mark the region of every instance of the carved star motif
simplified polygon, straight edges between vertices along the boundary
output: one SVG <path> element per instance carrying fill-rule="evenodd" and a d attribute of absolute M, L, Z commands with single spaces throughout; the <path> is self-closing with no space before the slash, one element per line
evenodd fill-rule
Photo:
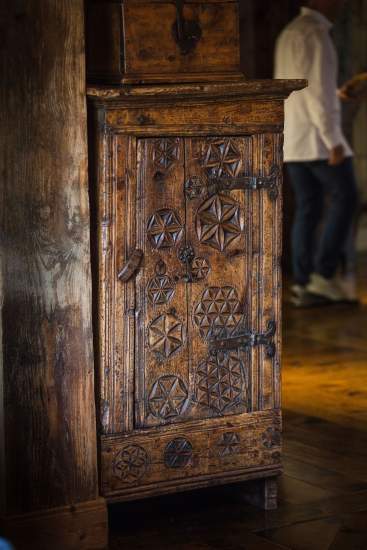
<path fill-rule="evenodd" d="M 179 140 L 172 138 L 161 138 L 154 141 L 153 154 L 153 159 L 155 166 L 167 170 L 174 162 L 178 160 L 179 152 Z"/>
<path fill-rule="evenodd" d="M 175 290 L 174 284 L 170 277 L 166 275 L 157 275 L 149 281 L 147 289 L 148 296 L 153 305 L 162 305 L 168 303 L 174 294 Z"/>
<path fill-rule="evenodd" d="M 240 437 L 238 433 L 232 432 L 225 432 L 222 436 L 217 445 L 218 449 L 218 454 L 220 457 L 227 456 L 239 453 L 240 449 Z"/>
<path fill-rule="evenodd" d="M 166 359 L 169 357 L 182 346 L 184 339 L 184 328 L 180 320 L 174 315 L 169 313 L 167 314 L 162 314 L 151 322 L 148 328 L 148 344 L 150 349 L 157 354 L 159 359 Z"/>
<path fill-rule="evenodd" d="M 117 453 L 113 461 L 112 467 L 114 475 L 126 483 L 133 483 L 139 480 L 146 472 L 148 465 L 148 456 L 146 452 L 141 446 L 131 444 L 125 447 Z"/>
<path fill-rule="evenodd" d="M 217 176 L 226 175 L 234 177 L 238 174 L 241 162 L 241 155 L 232 139 L 222 139 L 221 138 L 210 141 L 208 146 L 204 153 L 202 163 L 209 174 L 215 173 Z"/>
<path fill-rule="evenodd" d="M 147 234 L 150 241 L 154 248 L 156 249 L 173 247 L 181 238 L 183 234 L 183 227 L 179 215 L 174 210 L 168 209 L 160 209 L 149 218 L 147 225 Z"/>
<path fill-rule="evenodd" d="M 230 243 L 241 236 L 244 226 L 243 213 L 239 205 L 235 200 L 228 196 L 215 194 L 208 199 L 199 207 L 196 217 L 196 229 L 198 238 L 201 242 L 210 246 L 220 251 L 224 251 Z"/>
<path fill-rule="evenodd" d="M 210 269 L 210 265 L 208 261 L 206 258 L 200 257 L 195 257 L 192 263 L 191 269 L 193 275 L 196 280 L 202 280 L 206 278 L 209 273 Z"/>

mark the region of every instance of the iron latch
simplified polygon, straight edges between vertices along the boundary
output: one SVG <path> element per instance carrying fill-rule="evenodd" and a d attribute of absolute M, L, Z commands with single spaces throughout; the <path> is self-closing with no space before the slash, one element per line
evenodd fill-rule
<path fill-rule="evenodd" d="M 226 191 L 235 190 L 259 190 L 264 189 L 268 190 L 274 200 L 277 196 L 277 180 L 279 176 L 279 169 L 277 166 L 273 166 L 269 175 L 250 176 L 242 175 L 231 177 L 223 175 L 219 176 L 212 172 L 208 178 L 208 190 L 210 194 Z"/>
<path fill-rule="evenodd" d="M 193 176 L 185 183 L 185 190 L 187 198 L 192 199 L 202 196 L 212 195 L 218 193 L 228 192 L 232 190 L 260 190 L 264 189 L 268 191 L 271 200 L 275 200 L 278 195 L 278 179 L 280 175 L 280 171 L 278 166 L 273 166 L 268 175 L 251 176 L 242 174 L 234 177 L 223 175 L 219 175 L 217 170 L 213 169 L 207 176 L 205 180 L 197 176 Z"/>
<path fill-rule="evenodd" d="M 209 338 L 209 352 L 214 355 L 221 351 L 226 352 L 233 350 L 241 350 L 245 351 L 256 346 L 264 345 L 266 356 L 270 358 L 274 357 L 276 348 L 274 341 L 274 337 L 276 330 L 276 323 L 273 319 L 267 322 L 267 330 L 263 333 L 257 333 L 247 330 L 238 332 L 238 334 L 226 336 L 223 334 Z"/>
<path fill-rule="evenodd" d="M 195 252 L 191 244 L 187 243 L 185 246 L 181 247 L 178 251 L 178 258 L 185 267 L 185 272 L 180 276 L 178 276 L 178 280 L 180 278 L 186 283 L 192 283 L 199 282 L 206 278 L 210 271 L 210 264 L 207 258 L 201 257 L 196 256 Z"/>

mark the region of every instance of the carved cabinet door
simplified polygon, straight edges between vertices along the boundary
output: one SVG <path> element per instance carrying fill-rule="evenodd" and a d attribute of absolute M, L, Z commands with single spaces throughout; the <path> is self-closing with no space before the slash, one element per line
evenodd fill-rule
<path fill-rule="evenodd" d="M 279 243 L 276 228 L 279 206 L 278 187 L 281 143 L 278 133 L 236 137 L 150 138 L 139 139 L 137 143 L 136 248 L 142 251 L 142 263 L 135 280 L 134 428 L 144 428 L 243 413 L 276 407 L 278 398 L 274 391 L 275 348 L 276 336 Z"/>

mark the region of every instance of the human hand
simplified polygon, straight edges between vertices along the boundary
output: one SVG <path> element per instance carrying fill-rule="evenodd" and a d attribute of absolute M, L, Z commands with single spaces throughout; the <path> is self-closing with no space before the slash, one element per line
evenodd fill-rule
<path fill-rule="evenodd" d="M 367 95 L 367 72 L 363 73 L 360 73 L 356 75 L 351 79 L 344 84 L 337 92 L 340 99 L 344 101 L 360 101 L 364 99 Z"/>
<path fill-rule="evenodd" d="M 351 94 L 351 91 L 349 85 L 345 85 L 343 86 L 337 90 L 337 94 L 338 96 L 341 100 L 346 102 L 351 101 L 358 101 L 359 98 Z"/>
<path fill-rule="evenodd" d="M 330 150 L 329 155 L 328 164 L 331 166 L 336 166 L 342 163 L 345 157 L 344 147 L 341 143 Z"/>

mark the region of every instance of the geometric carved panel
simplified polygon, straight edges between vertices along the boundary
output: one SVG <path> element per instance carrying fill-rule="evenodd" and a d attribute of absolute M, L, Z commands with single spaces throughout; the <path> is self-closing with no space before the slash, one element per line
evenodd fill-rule
<path fill-rule="evenodd" d="M 175 375 L 164 375 L 156 380 L 152 387 L 148 398 L 150 411 L 154 416 L 165 419 L 179 416 L 184 410 L 188 402 L 188 391 L 183 381 Z"/>
<path fill-rule="evenodd" d="M 181 347 L 184 342 L 185 336 L 185 330 L 183 325 L 180 320 L 176 317 L 174 313 L 165 313 L 154 319 L 148 326 L 148 343 L 149 347 L 157 356 L 160 361 L 168 358 Z"/>
<path fill-rule="evenodd" d="M 175 469 L 182 468 L 191 463 L 192 457 L 192 445 L 186 438 L 180 437 L 170 441 L 166 447 L 164 455 L 164 460 L 167 467 Z"/>
<path fill-rule="evenodd" d="M 131 444 L 126 446 L 115 455 L 112 465 L 113 474 L 121 480 L 127 483 L 133 483 L 139 480 L 146 472 L 148 465 L 148 456 L 146 451 L 140 446 Z"/>
<path fill-rule="evenodd" d="M 213 332 L 217 334 L 223 329 L 232 333 L 242 319 L 241 306 L 236 289 L 230 286 L 223 287 L 208 287 L 202 294 L 201 300 L 194 309 L 193 316 L 194 322 L 199 329 L 201 337 L 205 339 L 213 335 Z"/>
<path fill-rule="evenodd" d="M 179 215 L 172 209 L 163 208 L 155 212 L 149 219 L 147 223 L 147 236 L 152 245 L 156 249 L 169 248 L 174 246 L 181 238 L 183 234 L 183 226 Z"/>
<path fill-rule="evenodd" d="M 198 238 L 200 242 L 222 252 L 227 248 L 229 244 L 241 237 L 244 227 L 244 221 L 243 212 L 239 204 L 232 197 L 220 194 L 214 194 L 202 203 L 197 212 L 196 217 L 196 230 Z"/>
<path fill-rule="evenodd" d="M 246 392 L 244 372 L 244 366 L 237 352 L 224 353 L 220 352 L 215 356 L 211 356 L 201 362 L 198 367 L 196 373 L 196 398 L 199 405 L 206 407 L 219 414 L 223 414 L 227 410 L 243 402 L 246 398 Z"/>

